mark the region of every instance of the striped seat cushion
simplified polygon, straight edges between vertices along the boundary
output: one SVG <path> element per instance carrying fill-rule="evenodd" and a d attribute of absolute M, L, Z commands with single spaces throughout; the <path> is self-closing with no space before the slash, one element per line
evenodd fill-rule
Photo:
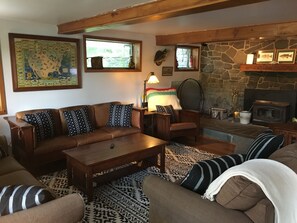
<path fill-rule="evenodd" d="M 111 104 L 110 106 L 109 115 L 109 119 L 107 125 L 107 126 L 112 127 L 131 127 L 132 115 L 133 104 L 129 104 L 125 105 L 121 104 Z"/>
<path fill-rule="evenodd" d="M 181 186 L 203 195 L 211 182 L 217 178 L 221 174 L 229 168 L 242 163 L 245 161 L 245 155 L 239 154 L 234 154 L 230 155 L 227 155 L 212 159 L 200 161 L 193 165 L 192 169 L 190 170 L 182 181 Z"/>
<path fill-rule="evenodd" d="M 246 160 L 249 160 L 259 158 L 267 158 L 274 152 L 278 149 L 282 147 L 284 142 L 284 136 L 282 135 L 275 135 L 271 133 L 273 132 L 266 132 L 259 134 L 252 143 L 249 148 L 246 156 Z"/>
<path fill-rule="evenodd" d="M 1 216 L 14 213 L 23 210 L 42 204 L 52 200 L 56 198 L 49 192 L 49 191 L 44 188 L 39 186 L 17 185 L 8 185 L 10 186 L 0 187 L 0 212 Z"/>
<path fill-rule="evenodd" d="M 75 110 L 62 111 L 65 118 L 68 129 L 68 135 L 71 136 L 78 135 L 86 133 L 93 132 L 94 130 L 94 128 L 91 122 L 88 112 L 88 108 L 86 107 L 82 107 L 82 108 Z"/>

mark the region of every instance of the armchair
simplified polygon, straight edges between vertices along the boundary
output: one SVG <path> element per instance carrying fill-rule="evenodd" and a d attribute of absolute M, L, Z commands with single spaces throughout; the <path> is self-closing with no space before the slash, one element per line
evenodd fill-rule
<path fill-rule="evenodd" d="M 168 141 L 173 138 L 183 136 L 194 136 L 196 143 L 198 137 L 200 133 L 200 112 L 192 110 L 174 110 L 175 120 L 175 122 L 170 122 L 170 120 L 171 114 L 165 113 L 161 113 L 157 112 L 155 117 L 156 129 L 156 136 L 164 140 Z"/>

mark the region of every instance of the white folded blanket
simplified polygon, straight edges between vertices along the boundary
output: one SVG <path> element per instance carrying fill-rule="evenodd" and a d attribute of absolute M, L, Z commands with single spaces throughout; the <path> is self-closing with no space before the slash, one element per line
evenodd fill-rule
<path fill-rule="evenodd" d="M 275 210 L 275 223 L 297 223 L 297 174 L 291 169 L 285 165 L 279 162 L 273 160 L 267 159 L 255 159 L 244 162 L 243 164 L 235 166 L 231 168 L 226 171 L 210 184 L 203 197 L 213 201 L 215 195 L 219 192 L 221 188 L 229 178 L 240 175 L 259 185 L 268 199 L 271 201 L 274 206 Z"/>

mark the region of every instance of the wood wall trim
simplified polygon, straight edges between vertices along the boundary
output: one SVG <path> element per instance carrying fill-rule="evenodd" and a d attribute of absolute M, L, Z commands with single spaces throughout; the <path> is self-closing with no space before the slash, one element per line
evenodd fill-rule
<path fill-rule="evenodd" d="M 86 32 L 91 32 L 116 26 L 121 25 L 134 24 L 147 21 L 156 21 L 161 20 L 167 18 L 191 14 L 201 12 L 214 10 L 242 5 L 249 4 L 257 2 L 268 1 L 266 0 L 160 0 L 143 4 L 142 4 L 116 10 L 103 14 L 92 17 L 66 23 L 60 24 L 58 26 L 58 34 L 70 34 Z"/>
<path fill-rule="evenodd" d="M 156 44 L 160 46 L 172 45 L 183 44 L 202 43 L 215 42 L 227 41 L 238 40 L 243 40 L 255 38 L 272 38 L 293 36 L 297 36 L 297 21 L 293 22 L 290 22 L 274 24 L 270 24 L 249 26 L 230 28 L 213 30 L 192 32 L 176 34 L 168 35 L 160 35 L 156 36 Z"/>

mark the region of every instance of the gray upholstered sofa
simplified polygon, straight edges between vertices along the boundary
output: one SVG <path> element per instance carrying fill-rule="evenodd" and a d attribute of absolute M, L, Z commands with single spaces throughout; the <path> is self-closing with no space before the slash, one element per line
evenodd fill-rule
<path fill-rule="evenodd" d="M 79 194 L 71 194 L 60 198 L 57 198 L 46 203 L 24 210 L 7 215 L 1 216 L 0 221 L 2 223 L 25 223 L 23 222 L 38 223 L 42 222 L 45 223 L 56 223 L 54 222 L 72 223 L 81 221 L 84 215 L 84 202 L 82 198 Z M 8 156 L 0 159 L 0 188 L 10 185 L 25 185 L 44 186 L 36 179 L 21 165 L 12 157 Z M 1 210 L 3 210 L 4 206 L 2 202 Z"/>
<path fill-rule="evenodd" d="M 198 194 L 182 187 L 178 184 L 167 181 L 156 176 L 151 175 L 146 177 L 143 184 L 143 188 L 150 201 L 150 208 L 149 217 L 150 223 L 195 223 L 228 223 L 232 222 L 249 223 L 274 223 L 274 208 L 271 202 L 265 196 L 259 186 L 249 181 L 245 178 L 236 176 L 229 179 L 220 191 L 216 198 L 216 201 L 211 201 L 204 199 Z M 297 142 L 284 147 L 273 153 L 269 158 L 280 162 L 286 165 L 297 173 Z"/>

